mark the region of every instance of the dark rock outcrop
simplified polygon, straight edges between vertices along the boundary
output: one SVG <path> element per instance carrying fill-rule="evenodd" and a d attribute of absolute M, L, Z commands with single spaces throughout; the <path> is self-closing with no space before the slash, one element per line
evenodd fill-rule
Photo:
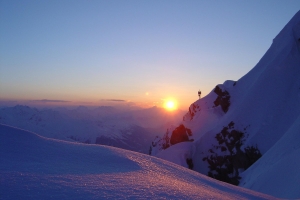
<path fill-rule="evenodd" d="M 214 102 L 215 107 L 219 106 L 220 105 L 222 109 L 225 113 L 228 111 L 230 104 L 230 93 L 229 95 L 228 91 L 224 90 L 224 91 L 218 86 L 216 86 L 214 90 L 214 91 L 218 96 L 216 100 Z"/>
<path fill-rule="evenodd" d="M 189 138 L 192 134 L 191 130 L 187 128 L 182 124 L 180 126 L 175 129 L 172 133 L 170 140 L 170 144 L 172 145 L 182 142 L 190 141 Z"/>

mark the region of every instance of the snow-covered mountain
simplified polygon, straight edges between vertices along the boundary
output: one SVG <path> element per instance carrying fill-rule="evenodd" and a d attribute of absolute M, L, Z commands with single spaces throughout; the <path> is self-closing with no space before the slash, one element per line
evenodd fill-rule
<path fill-rule="evenodd" d="M 275 199 L 273 197 L 246 189 L 234 186 L 214 180 L 193 171 L 166 161 L 154 157 L 139 153 L 101 145 L 91 145 L 75 143 L 42 137 L 34 133 L 7 126 L 0 125 L 0 199 L 28 199 L 32 200 L 39 199 L 252 199 Z"/>
<path fill-rule="evenodd" d="M 300 10 L 274 39 L 272 45 L 254 68 L 237 81 L 226 81 L 222 84 L 218 85 L 206 96 L 191 105 L 180 126 L 169 129 L 165 136 L 153 142 L 153 151 L 156 156 L 173 162 L 219 179 L 228 179 L 241 186 L 282 198 L 300 198 L 300 107 Z"/>
<path fill-rule="evenodd" d="M 85 143 L 100 144 L 118 147 L 148 154 L 150 144 L 154 137 L 172 123 L 178 123 L 182 117 L 182 113 L 179 111 L 176 113 L 168 113 L 162 109 L 155 107 L 149 109 L 145 109 L 129 111 L 125 111 L 119 110 L 113 107 L 104 106 L 95 108 L 89 108 L 84 106 L 80 106 L 74 109 L 61 108 L 43 109 L 38 109 L 19 105 L 12 107 L 8 107 L 0 109 L 0 123 L 9 125 L 38 133 L 43 136 L 63 140 L 80 142 Z"/>

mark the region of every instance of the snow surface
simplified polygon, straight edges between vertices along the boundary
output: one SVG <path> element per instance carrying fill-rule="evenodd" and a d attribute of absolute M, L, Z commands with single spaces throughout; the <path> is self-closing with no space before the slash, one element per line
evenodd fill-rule
<path fill-rule="evenodd" d="M 27 131 L 4 125 L 0 125 L 0 195 L 1 199 L 274 199 L 273 197 L 246 189 L 230 185 L 216 181 L 198 173 L 161 159 L 134 152 L 106 146 L 75 143 L 53 139 L 49 139 Z"/>
<path fill-rule="evenodd" d="M 194 170 L 206 174 L 209 170 L 206 162 L 202 160 L 205 156 L 209 155 L 208 151 L 212 146 L 217 144 L 215 137 L 220 131 L 232 121 L 235 123 L 234 129 L 245 132 L 247 138 L 243 147 L 256 145 L 263 155 L 256 163 L 241 174 L 242 178 L 240 186 L 258 191 L 282 198 L 300 198 L 300 119 L 300 19 L 300 10 L 295 15 L 275 38 L 270 48 L 253 69 L 236 82 L 234 81 L 227 81 L 217 86 L 224 91 L 228 91 L 230 98 L 230 105 L 227 113 L 223 112 L 220 106 L 215 107 L 214 102 L 218 96 L 213 90 L 205 97 L 193 103 L 190 107 L 190 111 L 184 116 L 184 120 L 181 123 L 186 127 L 192 130 L 194 142 L 190 146 L 190 148 L 184 147 L 180 150 L 180 144 L 176 144 L 173 148 L 164 149 L 164 156 L 156 155 L 173 162 L 180 164 L 179 160 L 183 158 L 185 154 L 191 154 L 194 165 Z M 187 166 L 184 162 L 181 166 Z"/>
<path fill-rule="evenodd" d="M 167 149 L 161 151 L 157 154 L 155 156 L 162 159 L 169 161 L 182 166 L 187 167 L 188 167 L 186 160 L 186 159 L 190 159 L 192 157 L 191 154 L 191 147 L 192 143 L 190 142 L 181 142 L 183 143 L 178 143 L 178 145 L 174 145 L 170 147 Z M 169 153 L 172 152 L 172 154 Z"/>

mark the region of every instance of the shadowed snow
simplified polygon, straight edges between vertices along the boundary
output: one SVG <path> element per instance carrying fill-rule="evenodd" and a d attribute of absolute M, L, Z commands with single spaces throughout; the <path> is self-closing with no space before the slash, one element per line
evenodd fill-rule
<path fill-rule="evenodd" d="M 135 152 L 104 146 L 73 143 L 41 137 L 33 133 L 0 124 L 0 196 L 4 199 L 166 199 L 272 199 L 272 197 L 262 194 L 216 181 L 195 172 L 169 162 L 156 158 Z"/>

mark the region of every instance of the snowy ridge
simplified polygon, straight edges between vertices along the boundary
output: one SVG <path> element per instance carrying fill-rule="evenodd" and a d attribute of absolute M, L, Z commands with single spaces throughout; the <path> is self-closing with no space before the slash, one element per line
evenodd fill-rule
<path fill-rule="evenodd" d="M 215 136 L 232 122 L 234 123 L 233 129 L 244 133 L 245 137 L 242 149 L 248 146 L 257 146 L 260 151 L 263 155 L 257 162 L 245 171 L 240 173 L 242 179 L 238 185 L 282 198 L 300 198 L 300 192 L 299 188 L 300 180 L 300 159 L 299 154 L 300 148 L 299 143 L 300 123 L 299 119 L 300 113 L 300 10 L 282 30 L 273 41 L 272 45 L 256 66 L 238 81 L 227 81 L 222 84 L 216 86 L 207 96 L 193 103 L 190 107 L 181 124 L 190 129 L 193 134 L 190 138 L 194 139 L 189 148 L 184 147 L 185 150 L 180 151 L 175 148 L 178 144 L 171 148 L 165 149 L 163 158 L 174 162 L 174 157 L 181 158 L 181 161 L 176 160 L 176 164 L 185 163 L 181 166 L 186 166 L 186 159 L 188 154 L 193 161 L 194 170 L 206 174 L 209 172 L 208 163 L 202 159 L 212 154 L 208 152 L 218 144 Z M 156 155 L 161 156 L 162 152 Z"/>
<path fill-rule="evenodd" d="M 273 197 L 213 180 L 207 177 L 190 170 L 160 159 L 142 154 L 117 148 L 98 145 L 89 145 L 44 138 L 33 133 L 4 125 L 0 125 L 0 195 L 2 199 L 274 199 Z"/>

